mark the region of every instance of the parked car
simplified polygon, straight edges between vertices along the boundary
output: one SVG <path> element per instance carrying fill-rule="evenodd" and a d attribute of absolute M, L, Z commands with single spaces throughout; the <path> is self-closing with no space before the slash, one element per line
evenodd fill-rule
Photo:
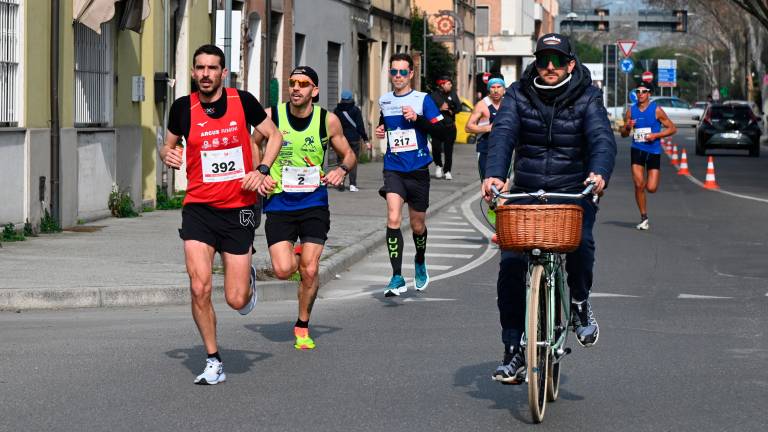
<path fill-rule="evenodd" d="M 455 115 L 455 121 L 457 132 L 456 143 L 473 143 L 475 138 L 473 134 L 469 134 L 465 131 L 465 127 L 471 114 L 473 107 L 468 100 L 462 97 L 461 100 L 463 110 Z"/>
<path fill-rule="evenodd" d="M 693 104 L 693 108 L 702 109 L 700 110 L 705 110 L 709 102 L 705 101 L 697 101 Z"/>
<path fill-rule="evenodd" d="M 699 119 L 704 113 L 704 109 L 691 107 L 688 103 L 681 99 L 674 97 L 652 97 L 651 100 L 661 107 L 676 126 L 687 126 L 696 127 Z"/>
<path fill-rule="evenodd" d="M 760 140 L 761 132 L 759 124 L 759 119 L 748 105 L 732 104 L 713 104 L 708 106 L 697 127 L 695 153 L 704 156 L 707 150 L 716 148 L 748 150 L 751 157 L 758 157 L 760 153 Z"/>

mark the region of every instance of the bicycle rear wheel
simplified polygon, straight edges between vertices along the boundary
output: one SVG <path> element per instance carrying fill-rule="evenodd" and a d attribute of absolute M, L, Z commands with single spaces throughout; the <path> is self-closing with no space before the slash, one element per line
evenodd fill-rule
<path fill-rule="evenodd" d="M 526 359 L 529 407 L 535 423 L 539 423 L 543 420 L 547 399 L 547 389 L 549 358 L 550 350 L 546 343 L 539 343 L 547 341 L 547 299 L 543 289 L 546 283 L 543 265 L 536 265 L 531 273 L 530 280 L 530 296 L 528 300 L 528 311 L 526 327 Z"/>
<path fill-rule="evenodd" d="M 549 288 L 553 291 L 554 302 L 553 321 L 555 327 L 554 340 L 558 341 L 560 337 L 563 333 L 567 333 L 568 325 L 566 321 L 567 313 L 565 309 L 567 303 L 563 303 L 561 285 L 564 284 L 562 267 L 557 269 L 555 286 Z M 548 401 L 553 402 L 559 397 L 559 390 L 561 362 L 554 363 L 555 355 L 551 351 L 549 370 L 548 368 L 547 397 Z M 565 343 L 564 341 L 560 348 L 565 349 Z"/>

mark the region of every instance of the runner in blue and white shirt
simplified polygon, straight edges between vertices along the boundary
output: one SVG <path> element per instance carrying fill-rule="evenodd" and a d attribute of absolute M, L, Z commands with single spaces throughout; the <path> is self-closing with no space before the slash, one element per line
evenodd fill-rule
<path fill-rule="evenodd" d="M 427 135 L 443 138 L 447 133 L 442 114 L 428 94 L 411 89 L 411 80 L 413 76 L 413 61 L 410 55 L 398 52 L 391 57 L 389 75 L 394 91 L 383 95 L 379 100 L 381 115 L 380 123 L 376 131 L 376 138 L 387 139 L 387 149 L 384 159 L 384 185 L 378 192 L 386 199 L 388 211 L 387 224 L 387 248 L 394 275 L 385 291 L 385 297 L 397 296 L 407 291 L 406 282 L 401 273 L 404 244 L 401 228 L 403 203 L 408 203 L 410 224 L 416 249 L 415 262 L 415 289 L 420 292 L 428 286 L 429 278 L 425 261 L 427 230 L 425 222 L 429 199 L 430 174 L 427 168 L 432 161 L 427 142 Z"/>

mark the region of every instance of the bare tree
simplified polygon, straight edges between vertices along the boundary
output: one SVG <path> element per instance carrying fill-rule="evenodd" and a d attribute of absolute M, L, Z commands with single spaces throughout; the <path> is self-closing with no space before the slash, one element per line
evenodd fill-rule
<path fill-rule="evenodd" d="M 731 0 L 732 3 L 738 6 L 755 18 L 765 30 L 768 30 L 768 0 Z"/>

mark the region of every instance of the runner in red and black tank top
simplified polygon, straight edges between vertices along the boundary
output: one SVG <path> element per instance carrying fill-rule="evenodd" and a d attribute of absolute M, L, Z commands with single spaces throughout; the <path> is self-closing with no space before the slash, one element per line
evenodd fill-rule
<path fill-rule="evenodd" d="M 190 94 L 190 126 L 186 152 L 188 188 L 184 203 L 203 203 L 218 208 L 237 208 L 255 204 L 257 200 L 256 192 L 243 190 L 240 181 L 245 174 L 253 170 L 252 153 L 250 143 L 250 135 L 240 99 L 236 89 L 226 88 L 224 97 L 228 98 L 226 114 L 217 119 L 208 116 L 202 108 L 198 93 Z"/>

